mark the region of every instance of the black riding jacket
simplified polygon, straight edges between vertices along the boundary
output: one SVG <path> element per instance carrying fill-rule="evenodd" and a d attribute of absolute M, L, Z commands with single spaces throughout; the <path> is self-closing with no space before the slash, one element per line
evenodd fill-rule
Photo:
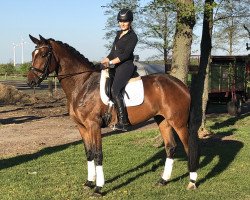
<path fill-rule="evenodd" d="M 107 57 L 111 60 L 117 57 L 120 59 L 121 63 L 122 63 L 126 61 L 131 60 L 133 61 L 134 57 L 134 55 L 133 53 L 138 40 L 136 33 L 132 30 L 134 29 L 130 29 L 128 32 L 119 39 L 120 35 L 122 31 L 118 31 L 115 39 L 110 53 Z M 118 66 L 120 64 L 119 62 Z"/>

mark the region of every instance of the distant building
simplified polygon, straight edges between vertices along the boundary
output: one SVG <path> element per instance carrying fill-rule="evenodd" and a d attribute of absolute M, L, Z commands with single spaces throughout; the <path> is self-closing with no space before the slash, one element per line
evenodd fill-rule
<path fill-rule="evenodd" d="M 164 65 L 152 64 L 150 64 L 142 62 L 134 61 L 134 63 L 137 67 L 137 72 L 138 72 L 140 76 L 149 75 L 147 74 L 161 73 L 165 73 L 165 70 Z"/>

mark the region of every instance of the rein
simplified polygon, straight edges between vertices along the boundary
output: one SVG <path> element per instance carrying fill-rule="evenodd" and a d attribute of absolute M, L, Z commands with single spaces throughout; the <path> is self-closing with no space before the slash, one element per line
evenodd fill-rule
<path fill-rule="evenodd" d="M 50 77 L 57 77 L 59 81 L 60 81 L 66 78 L 69 78 L 73 76 L 79 75 L 84 73 L 93 72 L 100 72 L 97 70 L 86 70 L 88 71 L 77 72 L 79 73 L 66 74 L 58 75 L 60 74 L 52 76 L 47 76 Z"/>

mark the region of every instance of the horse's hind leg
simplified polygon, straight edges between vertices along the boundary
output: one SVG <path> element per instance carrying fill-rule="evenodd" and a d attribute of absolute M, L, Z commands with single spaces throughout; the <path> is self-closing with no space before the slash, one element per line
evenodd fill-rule
<path fill-rule="evenodd" d="M 176 148 L 176 144 L 172 130 L 172 128 L 166 120 L 161 116 L 156 116 L 155 119 L 159 127 L 164 143 L 167 157 L 165 163 L 164 170 L 161 178 L 158 182 L 158 185 L 166 185 L 168 182 L 171 176 L 173 166 L 175 150 Z"/>
<path fill-rule="evenodd" d="M 189 160 L 190 160 L 190 157 L 193 152 L 189 152 L 189 150 L 191 146 L 189 146 L 189 135 L 187 126 L 183 126 L 181 127 L 175 127 L 175 130 L 179 137 L 184 147 L 184 149 L 187 155 Z M 189 163 L 189 165 L 190 181 L 188 185 L 187 189 L 196 189 L 196 184 L 197 177 L 196 168 L 192 166 L 191 167 Z"/>

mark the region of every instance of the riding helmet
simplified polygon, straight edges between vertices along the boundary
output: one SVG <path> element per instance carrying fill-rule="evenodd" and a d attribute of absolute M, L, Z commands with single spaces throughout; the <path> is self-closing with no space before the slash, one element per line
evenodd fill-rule
<path fill-rule="evenodd" d="M 127 9 L 123 9 L 118 13 L 117 18 L 118 22 L 132 22 L 133 20 L 133 14 L 131 10 Z"/>

